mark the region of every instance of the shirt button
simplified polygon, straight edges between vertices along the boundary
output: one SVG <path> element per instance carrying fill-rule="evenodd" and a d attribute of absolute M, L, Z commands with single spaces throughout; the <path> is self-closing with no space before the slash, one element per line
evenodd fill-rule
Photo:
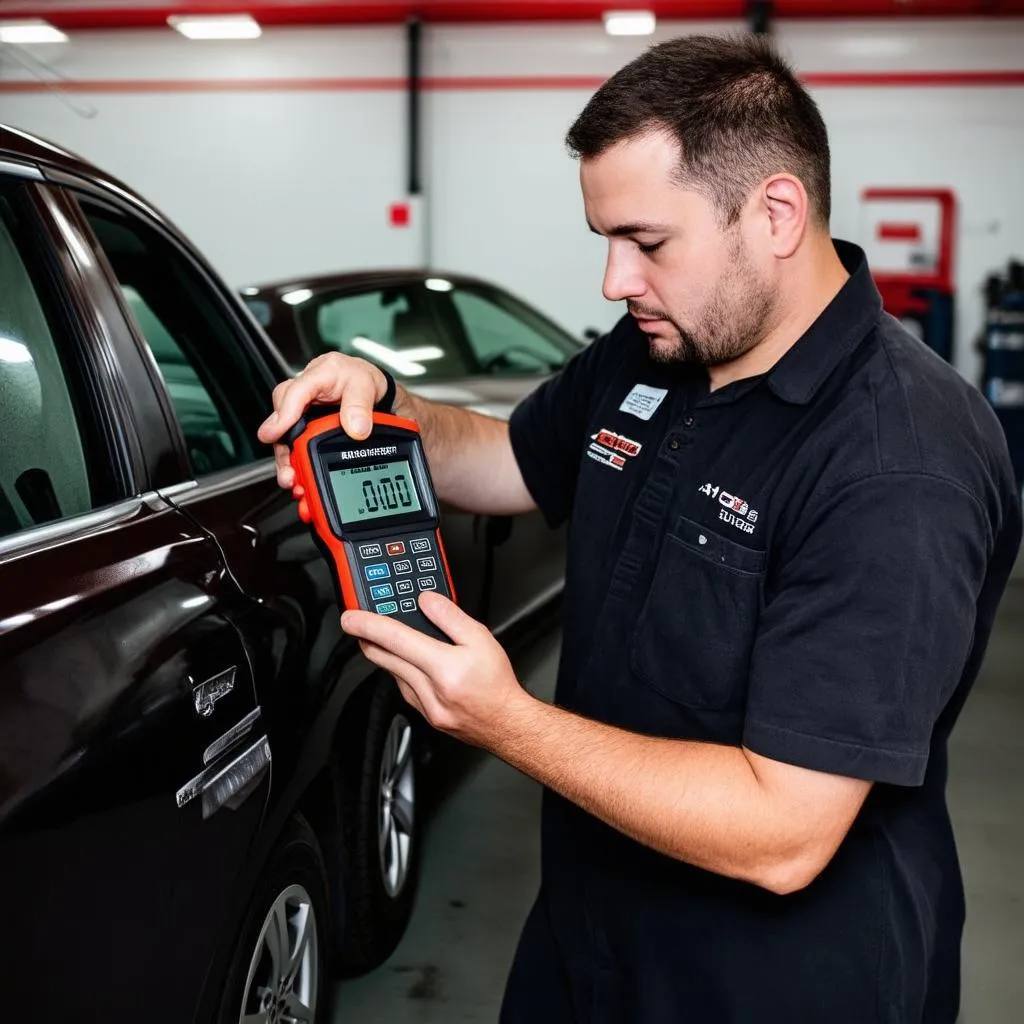
<path fill-rule="evenodd" d="M 669 448 L 674 451 L 678 450 L 680 446 L 680 441 L 674 437 L 669 440 Z"/>
<path fill-rule="evenodd" d="M 690 414 L 684 415 L 683 421 L 684 425 L 688 428 L 692 428 L 695 424 L 696 421 L 694 416 Z"/>

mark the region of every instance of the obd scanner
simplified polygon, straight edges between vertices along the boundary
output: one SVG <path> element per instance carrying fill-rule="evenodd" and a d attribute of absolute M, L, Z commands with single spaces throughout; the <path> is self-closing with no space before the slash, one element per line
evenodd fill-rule
<path fill-rule="evenodd" d="M 295 475 L 299 518 L 307 524 L 331 569 L 340 606 L 389 615 L 433 637 L 450 642 L 418 609 L 418 596 L 425 591 L 434 591 L 456 600 L 441 536 L 439 511 L 417 423 L 375 409 L 371 433 L 366 440 L 353 440 L 340 425 L 338 407 L 311 406 L 285 437 Z"/>

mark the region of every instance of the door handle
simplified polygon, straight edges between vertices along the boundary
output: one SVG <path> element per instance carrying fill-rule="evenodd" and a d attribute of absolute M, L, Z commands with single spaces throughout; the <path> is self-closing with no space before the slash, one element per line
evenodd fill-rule
<path fill-rule="evenodd" d="M 197 686 L 190 678 L 193 688 L 194 709 L 201 718 L 208 718 L 213 712 L 215 703 L 232 692 L 235 686 L 236 666 L 231 666 Z"/>
<path fill-rule="evenodd" d="M 236 810 L 255 789 L 255 784 L 271 764 L 271 752 L 268 737 L 264 735 L 224 767 L 213 766 L 206 768 L 177 791 L 176 796 L 177 807 L 182 808 L 198 796 L 201 796 L 202 816 L 205 820 L 225 805 Z"/>

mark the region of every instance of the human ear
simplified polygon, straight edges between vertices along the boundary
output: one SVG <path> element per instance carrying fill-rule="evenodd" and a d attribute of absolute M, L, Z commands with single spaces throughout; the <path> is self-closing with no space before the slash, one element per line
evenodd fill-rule
<path fill-rule="evenodd" d="M 809 204 L 806 190 L 798 178 L 788 174 L 777 174 L 765 180 L 761 188 L 762 201 L 767 214 L 770 233 L 770 244 L 775 257 L 783 259 L 790 257 L 797 249 L 806 230 L 809 213 Z"/>

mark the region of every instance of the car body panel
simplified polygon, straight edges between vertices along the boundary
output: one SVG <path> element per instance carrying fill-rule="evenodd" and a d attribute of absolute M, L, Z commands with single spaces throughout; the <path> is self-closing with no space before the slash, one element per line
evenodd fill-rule
<path fill-rule="evenodd" d="M 154 232 L 187 269 L 232 338 L 238 389 L 246 391 L 241 426 L 252 445 L 274 385 L 292 372 L 245 306 L 165 217 L 124 185 L 57 147 L 0 127 L 0 188 L 13 188 L 33 225 L 35 246 L 46 253 L 47 287 L 68 330 L 60 343 L 87 362 L 93 386 L 85 413 L 109 452 L 102 468 L 117 499 L 89 513 L 0 536 L 0 887 L 12 927 L 0 974 L 8 989 L 7 1014 L 40 1021 L 73 1019 L 177 1024 L 211 1019 L 223 992 L 224 972 L 251 894 L 282 829 L 296 810 L 306 813 L 321 839 L 338 907 L 343 894 L 342 819 L 336 776 L 339 744 L 360 743 L 357 693 L 382 684 L 382 677 L 338 628 L 338 610 L 329 571 L 289 494 L 277 488 L 271 451 L 256 450 L 247 464 L 196 476 L 174 398 L 119 277 L 131 272 L 98 236 L 97 209 Z M 508 637 L 536 609 L 554 610 L 565 537 L 544 527 L 538 515 L 516 517 L 510 537 L 502 520 L 446 511 L 442 529 L 460 602 Z M 443 399 L 504 416 L 540 380 L 488 380 Z M 218 772 L 231 767 L 245 783 L 235 792 Z"/>

